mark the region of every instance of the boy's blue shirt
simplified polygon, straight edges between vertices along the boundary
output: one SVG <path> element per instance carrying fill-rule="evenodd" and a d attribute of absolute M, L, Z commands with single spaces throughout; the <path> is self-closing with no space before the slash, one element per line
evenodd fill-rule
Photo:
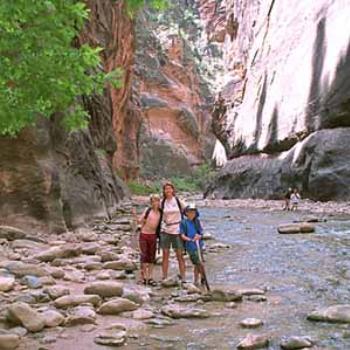
<path fill-rule="evenodd" d="M 188 219 L 187 217 L 180 222 L 180 234 L 183 234 L 189 238 L 192 239 L 194 238 L 196 234 L 198 234 L 202 235 L 202 228 L 200 222 L 198 218 L 193 221 Z M 192 252 L 197 250 L 197 247 L 195 242 L 191 241 L 185 241 L 185 247 L 188 252 Z M 199 242 L 201 247 L 202 247 L 203 243 L 201 239 Z"/>

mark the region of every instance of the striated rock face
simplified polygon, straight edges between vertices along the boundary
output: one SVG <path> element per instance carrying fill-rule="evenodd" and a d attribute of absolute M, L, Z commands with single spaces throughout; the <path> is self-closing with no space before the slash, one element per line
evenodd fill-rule
<path fill-rule="evenodd" d="M 201 37 L 206 25 L 201 16 L 201 2 L 178 0 L 172 0 L 169 8 L 163 15 L 145 11 L 136 24 L 136 44 L 135 71 L 136 79 L 134 85 L 141 102 L 142 116 L 142 127 L 139 134 L 138 142 L 140 162 L 140 174 L 146 176 L 166 176 L 189 174 L 193 165 L 198 165 L 211 156 L 214 141 L 210 133 L 210 114 L 212 95 L 208 80 L 204 79 L 201 65 L 206 69 L 211 52 L 207 51 L 204 57 L 203 52 L 209 49 L 209 42 L 207 36 Z M 210 1 L 212 6 L 216 1 Z"/>
<path fill-rule="evenodd" d="M 328 0 L 313 2 L 287 1 L 225 0 L 227 27 L 224 49 L 224 57 L 226 64 L 226 84 L 222 90 L 223 101 L 216 103 L 213 115 L 214 132 L 224 146 L 230 160 L 210 190 L 220 197 L 277 197 L 289 186 L 299 186 L 305 195 L 322 200 L 350 198 L 348 157 L 350 146 L 345 140 L 350 130 L 350 37 L 349 4 L 343 1 L 336 2 Z"/>
<path fill-rule="evenodd" d="M 116 140 L 122 142 L 118 135 L 123 132 L 123 122 L 131 103 L 128 98 L 130 91 L 130 68 L 132 53 L 130 46 L 131 20 L 125 15 L 122 2 L 89 0 L 87 4 L 91 11 L 90 21 L 78 40 L 77 45 L 87 42 L 104 47 L 103 60 L 107 71 L 122 65 L 125 69 L 124 88 L 116 91 L 107 88 L 103 96 L 94 96 L 83 101 L 91 116 L 90 129 L 68 134 L 60 124 L 60 116 L 56 115 L 49 120 L 40 121 L 36 127 L 25 129 L 16 139 L 0 137 L 0 203 L 1 223 L 10 224 L 15 222 L 17 226 L 32 224 L 47 227 L 53 232 L 62 232 L 68 227 L 79 225 L 85 218 L 98 213 L 108 214 L 108 208 L 116 204 L 125 194 L 125 189 L 114 173 L 111 161 L 118 162 L 122 147 L 117 150 Z M 129 57 L 125 54 L 130 50 Z"/>

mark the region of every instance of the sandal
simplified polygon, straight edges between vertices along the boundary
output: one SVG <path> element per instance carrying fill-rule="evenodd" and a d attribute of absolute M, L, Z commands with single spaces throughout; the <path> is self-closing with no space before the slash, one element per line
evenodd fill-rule
<path fill-rule="evenodd" d="M 157 282 L 152 279 L 149 279 L 148 281 L 148 285 L 152 286 L 156 286 L 157 284 Z"/>

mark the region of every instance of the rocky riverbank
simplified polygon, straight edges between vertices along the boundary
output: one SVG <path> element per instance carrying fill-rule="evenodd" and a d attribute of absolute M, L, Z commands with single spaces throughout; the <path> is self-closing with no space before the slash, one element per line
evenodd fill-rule
<path fill-rule="evenodd" d="M 324 233 L 329 224 L 321 220 L 315 234 L 300 236 L 277 235 L 276 226 L 282 222 L 297 221 L 313 210 L 311 204 L 298 213 L 280 212 L 280 203 L 260 201 L 202 201 L 196 198 L 199 205 L 206 205 L 201 210 L 206 231 L 206 266 L 212 289 L 210 293 L 189 283 L 180 285 L 176 276 L 153 288 L 137 284 L 139 266 L 135 225 L 130 214 L 131 202 L 121 206 L 110 221 L 95 220 L 92 226 L 59 235 L 48 235 L 44 233 L 27 232 L 7 227 L 0 227 L 0 238 L 2 249 L 0 255 L 0 316 L 0 349 L 40 350 L 78 349 L 102 349 L 106 346 L 123 346 L 129 349 L 231 349 L 279 348 L 288 349 L 308 348 L 317 349 L 338 349 L 342 347 L 327 347 L 326 324 L 341 323 L 332 333 L 343 331 L 345 337 L 350 322 L 349 301 L 345 296 L 344 282 L 348 271 L 346 263 L 342 260 L 334 263 L 333 244 Z M 314 262 L 318 265 L 318 256 L 313 245 L 319 244 L 321 239 L 327 240 L 327 250 L 321 255 L 327 266 L 337 266 L 338 276 L 325 269 L 315 270 Z M 312 286 L 309 293 L 317 295 L 331 282 L 334 286 L 330 297 L 327 290 L 321 299 L 308 299 L 305 295 L 305 277 Z M 347 241 L 338 239 L 334 244 L 345 254 Z M 288 245 L 289 249 L 290 259 L 277 263 Z M 294 257 L 308 253 L 311 260 L 307 263 Z M 186 257 L 188 282 L 192 277 L 191 264 Z M 344 204 L 329 204 L 328 210 L 335 208 L 339 212 Z M 171 272 L 177 272 L 176 259 L 171 258 Z M 296 320 L 290 323 L 288 317 L 297 311 Z M 330 215 L 323 213 L 316 217 L 332 220 Z M 160 267 L 156 265 L 156 277 L 160 277 Z M 137 198 L 136 202 L 143 205 L 145 198 Z M 295 268 L 302 270 L 296 277 Z M 273 250 L 276 244 L 281 252 Z M 317 251 L 323 252 L 323 244 Z M 294 284 L 299 292 L 294 292 Z"/>

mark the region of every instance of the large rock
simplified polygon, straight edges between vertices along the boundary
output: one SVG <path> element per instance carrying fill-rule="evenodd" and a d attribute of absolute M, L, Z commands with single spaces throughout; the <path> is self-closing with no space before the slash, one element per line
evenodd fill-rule
<path fill-rule="evenodd" d="M 232 289 L 226 288 L 228 289 L 214 289 L 208 293 L 205 297 L 207 299 L 212 301 L 223 302 L 230 302 L 241 301 L 242 299 L 242 294 L 239 290 Z"/>
<path fill-rule="evenodd" d="M 328 307 L 319 309 L 315 311 L 314 311 L 307 316 L 307 319 L 311 321 L 327 322 L 336 323 L 350 323 L 350 304 L 341 304 L 339 305 L 335 305 Z"/>
<path fill-rule="evenodd" d="M 283 340 L 280 344 L 282 349 L 287 350 L 291 350 L 304 349 L 313 347 L 314 343 L 309 337 L 305 337 L 293 336 Z"/>
<path fill-rule="evenodd" d="M 45 320 L 42 315 L 27 304 L 25 303 L 19 302 L 13 304 L 8 307 L 7 312 L 7 317 L 10 321 L 15 323 L 21 325 L 31 332 L 37 332 L 42 330 L 45 326 Z"/>
<path fill-rule="evenodd" d="M 48 288 L 45 290 L 52 300 L 54 300 L 56 299 L 70 294 L 70 289 L 66 288 L 67 287 L 56 285 L 58 286 L 53 286 Z"/>
<path fill-rule="evenodd" d="M 96 306 L 101 303 L 101 298 L 97 295 L 67 295 L 58 298 L 54 301 L 54 305 L 58 308 L 65 308 L 77 306 L 82 304 L 89 303 L 95 306 Z"/>
<path fill-rule="evenodd" d="M 63 246 L 53 247 L 48 249 L 36 255 L 35 258 L 41 261 L 46 262 L 50 262 L 58 258 L 69 258 L 73 257 L 78 256 L 82 253 L 82 251 L 81 247 L 76 245 L 67 244 Z"/>
<path fill-rule="evenodd" d="M 123 286 L 121 283 L 110 281 L 103 281 L 99 282 L 94 282 L 85 287 L 84 292 L 86 294 L 94 294 L 98 295 L 102 297 L 115 297 L 122 296 L 123 292 Z"/>
<path fill-rule="evenodd" d="M 26 233 L 23 231 L 17 228 L 9 226 L 0 226 L 0 239 L 6 239 L 10 241 L 13 241 L 18 239 L 22 239 L 26 237 Z"/>
<path fill-rule="evenodd" d="M 43 316 L 44 322 L 46 327 L 56 327 L 64 323 L 65 319 L 65 318 L 61 313 L 54 310 L 47 310 L 41 313 L 42 318 Z"/>
<path fill-rule="evenodd" d="M 140 306 L 135 303 L 127 299 L 123 298 L 115 298 L 101 305 L 99 309 L 98 308 L 98 313 L 106 315 L 117 315 L 123 312 L 128 311 L 133 311 L 135 310 Z"/>
<path fill-rule="evenodd" d="M 101 332 L 96 336 L 94 340 L 96 344 L 102 345 L 110 347 L 117 347 L 121 346 L 125 343 L 126 339 L 126 332 L 122 330 L 118 331 L 108 330 Z"/>
<path fill-rule="evenodd" d="M 278 228 L 278 232 L 281 234 L 292 234 L 307 233 L 311 233 L 315 232 L 315 227 L 313 224 L 309 223 L 294 223 L 292 224 L 288 224 L 280 225 Z"/>
<path fill-rule="evenodd" d="M 268 347 L 269 343 L 269 340 L 267 336 L 261 335 L 255 335 L 249 334 L 237 345 L 237 349 L 242 350 L 251 350 L 264 348 Z"/>
<path fill-rule="evenodd" d="M 0 334 L 0 349 L 3 350 L 11 350 L 15 349 L 19 346 L 21 341 L 19 336 L 17 334 L 5 333 L 4 334 Z"/>
<path fill-rule="evenodd" d="M 90 307 L 86 306 L 78 306 L 71 310 L 70 310 L 69 314 L 66 320 L 66 325 L 71 326 L 89 324 L 95 324 L 96 322 L 96 314 L 95 310 Z"/>
<path fill-rule="evenodd" d="M 115 261 L 109 261 L 105 263 L 104 263 L 103 267 L 104 269 L 119 270 L 124 270 L 133 271 L 137 269 L 137 266 L 135 262 L 131 260 L 126 258 L 122 258 L 122 259 Z"/>
<path fill-rule="evenodd" d="M 49 271 L 44 267 L 37 264 L 24 263 L 19 261 L 12 261 L 7 263 L 6 263 L 4 267 L 17 277 L 23 277 L 27 275 L 35 276 L 40 277 L 47 276 L 49 275 Z"/>
<path fill-rule="evenodd" d="M 186 318 L 207 318 L 210 316 L 209 312 L 203 309 L 187 307 L 184 307 L 180 305 L 176 304 L 171 304 L 164 306 L 161 310 L 162 313 L 167 316 L 175 319 Z"/>
<path fill-rule="evenodd" d="M 13 289 L 15 282 L 15 281 L 14 277 L 10 276 L 0 276 L 0 292 L 7 292 Z"/>

